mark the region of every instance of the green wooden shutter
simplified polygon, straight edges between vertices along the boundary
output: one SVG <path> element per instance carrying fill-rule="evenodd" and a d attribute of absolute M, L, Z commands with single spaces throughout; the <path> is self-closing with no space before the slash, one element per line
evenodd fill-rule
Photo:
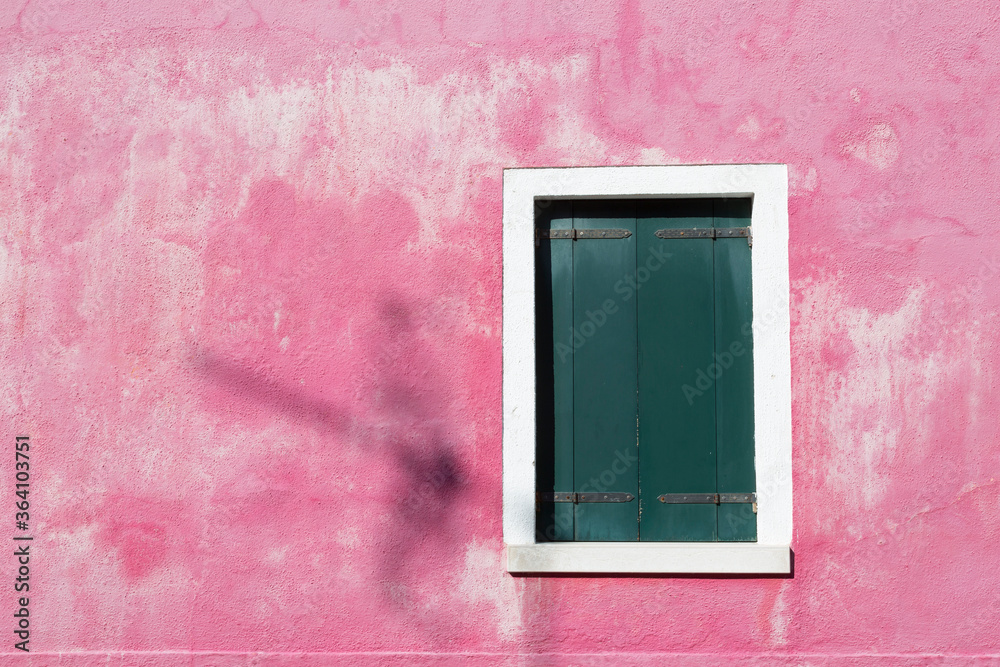
<path fill-rule="evenodd" d="M 537 490 L 542 493 L 630 492 L 638 501 L 622 503 L 538 503 L 538 540 L 623 541 L 755 541 L 757 520 L 750 504 L 679 504 L 658 502 L 659 494 L 749 493 L 754 489 L 750 249 L 746 238 L 657 238 L 656 230 L 745 227 L 750 224 L 750 199 L 652 200 L 549 202 L 540 207 L 536 219 L 539 230 L 624 229 L 631 234 L 625 238 L 539 239 L 536 267 L 538 414 Z"/>
<path fill-rule="evenodd" d="M 715 380 L 717 418 L 718 468 L 718 493 L 746 493 L 755 491 L 752 323 L 751 249 L 746 238 L 718 238 L 714 240 L 715 284 L 715 366 L 709 374 L 719 376 Z M 719 505 L 718 536 L 719 541 L 756 541 L 756 514 L 749 503 Z M 714 223 L 716 228 L 747 227 L 751 221 L 751 199 L 714 199 Z"/>
<path fill-rule="evenodd" d="M 626 229 L 631 235 L 621 239 L 594 238 L 571 241 L 574 255 L 573 291 L 575 356 L 574 361 L 574 468 L 575 490 L 580 493 L 610 491 L 638 496 L 638 466 L 634 463 L 636 448 L 636 301 L 615 293 L 615 284 L 635 273 L 636 250 L 635 203 L 630 201 L 575 201 L 574 206 L 574 228 L 579 229 Z M 575 539 L 587 541 L 630 541 L 639 538 L 638 501 L 621 503 L 581 503 L 576 505 Z"/>
<path fill-rule="evenodd" d="M 713 541 L 717 539 L 717 507 L 713 504 L 663 504 L 656 499 L 662 493 L 717 493 L 716 412 L 715 391 L 708 390 L 693 399 L 681 390 L 686 383 L 695 383 L 700 369 L 708 368 L 714 354 L 714 263 L 712 238 L 660 239 L 654 233 L 660 229 L 712 228 L 712 200 L 647 201 L 639 208 L 639 251 L 641 258 L 664 256 L 663 263 L 639 289 L 639 419 L 641 539 L 655 541 Z"/>

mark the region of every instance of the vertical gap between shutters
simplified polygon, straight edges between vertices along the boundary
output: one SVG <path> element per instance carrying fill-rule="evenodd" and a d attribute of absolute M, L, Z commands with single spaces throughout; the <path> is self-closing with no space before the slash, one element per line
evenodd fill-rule
<path fill-rule="evenodd" d="M 573 483 L 572 491 L 577 493 L 575 471 L 576 449 L 576 431 L 575 416 L 576 394 L 575 376 L 576 362 L 576 350 L 573 341 L 573 333 L 572 328 L 575 321 L 576 280 L 575 275 L 575 241 L 570 241 L 570 257 L 569 261 L 570 279 L 570 323 L 571 327 L 570 336 L 570 352 L 572 361 L 570 371 L 570 385 L 572 389 L 570 422 L 573 426 L 572 440 L 573 448 L 570 464 L 570 479 Z M 572 533 L 574 542 L 578 540 L 578 530 L 577 511 L 578 507 L 575 502 L 572 506 L 572 516 L 573 522 Z M 575 230 L 577 208 L 575 200 L 570 202 L 570 228 Z"/>

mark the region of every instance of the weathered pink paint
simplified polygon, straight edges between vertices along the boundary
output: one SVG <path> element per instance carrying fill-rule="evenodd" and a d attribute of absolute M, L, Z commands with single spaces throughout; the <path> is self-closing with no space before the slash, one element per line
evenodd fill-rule
<path fill-rule="evenodd" d="M 710 1 L 377 3 L 258 0 L 103 2 L 33 0 L 2 6 L 0 318 L 4 484 L 13 485 L 13 436 L 32 436 L 32 652 L 38 665 L 605 664 L 845 664 L 953 662 L 1000 654 L 999 333 L 1000 281 L 1000 9 L 995 2 Z M 790 170 L 795 526 L 794 578 L 512 577 L 503 570 L 501 535 L 501 169 L 514 166 L 674 163 L 787 162 Z M 0 650 L 14 655 L 12 585 L 0 582 Z M 11 582 L 17 565 L 8 556 L 0 574 Z"/>

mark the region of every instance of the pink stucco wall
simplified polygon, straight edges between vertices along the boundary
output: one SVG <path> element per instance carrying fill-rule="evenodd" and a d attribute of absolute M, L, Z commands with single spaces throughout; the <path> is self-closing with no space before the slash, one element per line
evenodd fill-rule
<path fill-rule="evenodd" d="M 31 651 L 14 650 L 15 558 L 2 559 L 0 664 L 30 659 L 35 665 L 610 664 L 714 664 L 855 664 L 983 661 L 1000 664 L 1000 345 L 1000 138 L 1000 8 L 994 1 L 676 1 L 334 2 L 262 0 L 29 0 L 0 6 L 0 404 L 6 535 L 14 536 L 14 435 L 31 439 Z M 679 162 L 786 162 L 789 166 L 796 571 L 793 578 L 512 577 L 504 572 L 501 530 L 501 169 L 510 166 L 658 164 Z"/>

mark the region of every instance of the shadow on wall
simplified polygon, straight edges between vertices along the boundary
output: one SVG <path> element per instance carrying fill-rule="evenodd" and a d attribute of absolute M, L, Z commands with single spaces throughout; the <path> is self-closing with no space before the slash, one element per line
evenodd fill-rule
<path fill-rule="evenodd" d="M 360 223 L 341 210 L 298 202 L 291 187 L 276 180 L 255 186 L 243 216 L 215 229 L 208 250 L 211 276 L 207 282 L 205 327 L 194 353 L 194 371 L 206 381 L 209 400 L 226 423 L 239 423 L 250 432 L 273 427 L 276 415 L 291 426 L 290 440 L 296 440 L 300 458 L 288 465 L 309 469 L 301 474 L 311 480 L 286 489 L 307 513 L 316 498 L 333 510 L 313 516 L 330 533 L 347 526 L 364 526 L 362 557 L 373 559 L 372 584 L 380 585 L 385 602 L 397 608 L 406 603 L 397 590 L 426 571 L 413 563 L 418 554 L 460 558 L 459 499 L 471 489 L 451 438 L 446 370 L 435 360 L 451 342 L 425 332 L 427 315 L 419 297 L 404 296 L 404 286 L 420 284 L 423 259 L 408 268 L 400 257 L 409 230 L 416 229 L 416 213 L 401 196 L 382 198 L 382 225 L 403 230 L 387 248 L 385 232 L 377 248 L 368 236 L 337 233 Z M 279 517 L 266 514 L 288 509 L 259 506 L 251 510 L 235 508 L 227 514 L 249 514 L 261 525 L 281 525 Z M 259 452 L 249 474 L 275 465 Z M 223 502 L 240 503 L 239 494 L 229 494 Z M 238 282 L 229 282 L 222 274 L 238 276 Z M 234 336 L 234 329 L 252 333 Z M 336 489 L 354 488 L 345 495 Z M 371 203 L 358 208 L 370 212 Z"/>
<path fill-rule="evenodd" d="M 282 414 L 293 421 L 307 423 L 317 427 L 326 435 L 341 435 L 348 431 L 351 419 L 348 412 L 325 401 L 314 398 L 307 393 L 287 386 L 249 365 L 242 365 L 219 354 L 206 350 L 196 350 L 197 365 L 203 374 L 214 383 L 247 400 Z"/>

